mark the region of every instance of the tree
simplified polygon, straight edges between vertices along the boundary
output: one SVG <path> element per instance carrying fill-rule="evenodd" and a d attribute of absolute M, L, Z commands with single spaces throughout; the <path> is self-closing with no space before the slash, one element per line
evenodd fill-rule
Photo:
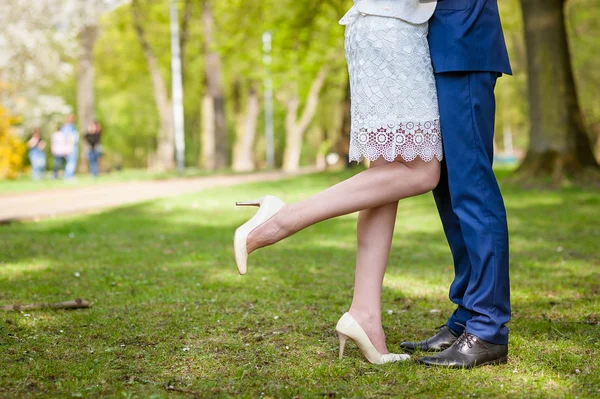
<path fill-rule="evenodd" d="M 519 169 L 519 177 L 524 180 L 549 176 L 554 184 L 559 184 L 566 178 L 577 178 L 583 176 L 587 170 L 599 168 L 594 157 L 579 103 L 571 63 L 571 58 L 565 25 L 564 14 L 565 0 L 522 0 L 521 4 L 524 17 L 524 31 L 527 50 L 527 61 L 530 115 L 530 142 L 526 157 Z"/>
<path fill-rule="evenodd" d="M 262 37 L 265 27 L 257 24 L 256 21 L 262 21 L 263 25 L 269 16 L 273 15 L 269 2 L 252 0 L 232 0 L 225 6 L 215 10 L 218 14 L 219 27 L 218 32 L 218 42 L 223 61 L 225 86 L 227 93 L 229 109 L 229 114 L 233 116 L 235 131 L 235 140 L 233 145 L 232 162 L 232 170 L 240 172 L 247 172 L 255 169 L 256 161 L 260 161 L 255 152 L 255 145 L 258 122 L 261 111 L 261 83 L 264 78 L 262 51 Z M 238 50 L 244 48 L 243 53 Z"/>
<path fill-rule="evenodd" d="M 96 117 L 94 87 L 94 78 L 95 74 L 94 61 L 94 47 L 99 33 L 98 24 L 99 5 L 97 0 L 86 0 L 81 3 L 82 10 L 82 24 L 79 30 L 79 43 L 80 51 L 77 68 L 77 107 L 78 119 L 83 132 L 87 127 Z"/>
<path fill-rule="evenodd" d="M 286 106 L 286 144 L 283 161 L 283 169 L 286 171 L 293 171 L 298 170 L 302 146 L 303 136 L 314 116 L 319 99 L 319 94 L 323 86 L 327 76 L 328 70 L 328 66 L 322 66 L 313 81 L 306 99 L 306 104 L 299 118 L 298 113 L 300 104 L 300 100 L 297 87 L 294 84 L 290 92 L 286 97 L 282 96 L 282 100 Z"/>
<path fill-rule="evenodd" d="M 159 116 L 160 124 L 156 160 L 154 167 L 159 170 L 169 170 L 174 168 L 174 155 L 175 151 L 174 142 L 174 124 L 171 103 L 165 80 L 160 71 L 158 60 L 147 38 L 142 23 L 142 19 L 140 7 L 138 0 L 132 0 L 131 8 L 133 15 L 133 21 L 136 33 L 144 54 L 151 77 L 154 97 Z"/>
<path fill-rule="evenodd" d="M 283 170 L 290 171 L 298 169 L 300 163 L 304 134 L 311 124 L 320 100 L 320 92 L 324 85 L 330 74 L 338 75 L 345 69 L 343 53 L 343 36 L 341 27 L 331 22 L 337 21 L 342 14 L 338 2 L 329 2 L 310 0 L 301 3 L 291 1 L 274 20 L 274 26 L 286 25 L 288 29 L 279 29 L 273 36 L 279 40 L 274 42 L 274 59 L 279 61 L 275 63 L 274 70 L 279 70 L 279 84 L 275 86 L 279 93 L 276 97 L 285 107 L 285 125 L 286 139 L 283 157 Z M 304 104 L 302 112 L 298 115 L 302 104 Z"/>
<path fill-rule="evenodd" d="M 221 56 L 217 51 L 214 36 L 214 19 L 211 1 L 205 0 L 203 5 L 202 22 L 204 37 L 204 47 L 206 90 L 203 100 L 203 166 L 209 169 L 222 169 L 228 166 L 228 151 L 227 126 L 225 112 L 225 103 L 223 85 Z"/>
<path fill-rule="evenodd" d="M 243 172 L 252 171 L 255 167 L 253 151 L 253 147 L 260 108 L 260 103 L 255 85 L 252 81 L 248 86 L 245 102 L 246 106 L 244 107 L 244 99 L 242 93 L 243 89 L 241 84 L 238 80 L 235 85 L 234 95 L 235 103 L 236 125 L 236 139 L 233 152 L 232 167 L 234 171 Z"/>
<path fill-rule="evenodd" d="M 54 82 L 66 79 L 71 75 L 72 69 L 70 61 L 76 50 L 76 39 L 73 30 L 64 25 L 67 13 L 62 4 L 49 0 L 43 0 L 32 2 L 25 2 L 17 0 L 5 0 L 0 3 L 0 72 L 0 103 L 14 115 L 23 116 L 23 126 L 32 126 L 39 123 L 50 114 L 59 110 L 70 112 L 71 108 L 65 105 L 63 98 L 56 95 L 43 95 Z"/>
<path fill-rule="evenodd" d="M 96 119 L 95 88 L 95 73 L 94 50 L 97 39 L 99 35 L 99 19 L 102 14 L 109 12 L 113 10 L 126 2 L 128 0 L 67 0 L 65 6 L 71 10 L 69 14 L 69 20 L 74 31 L 78 32 L 79 52 L 77 64 L 77 111 L 79 123 L 82 131 L 85 131 L 90 123 Z"/>

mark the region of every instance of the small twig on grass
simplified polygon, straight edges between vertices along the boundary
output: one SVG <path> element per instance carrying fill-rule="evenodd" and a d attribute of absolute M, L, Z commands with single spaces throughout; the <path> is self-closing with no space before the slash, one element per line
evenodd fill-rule
<path fill-rule="evenodd" d="M 79 298 L 76 299 L 72 301 L 53 303 L 41 303 L 22 305 L 17 304 L 13 305 L 8 305 L 0 307 L 0 310 L 15 311 L 29 310 L 42 309 L 75 309 L 88 308 L 91 304 L 86 300 Z"/>
<path fill-rule="evenodd" d="M 202 397 L 202 394 L 198 392 L 188 390 L 177 388 L 174 386 L 169 382 L 170 383 L 165 384 L 164 387 L 167 391 L 173 391 L 188 394 L 193 395 L 197 397 Z"/>

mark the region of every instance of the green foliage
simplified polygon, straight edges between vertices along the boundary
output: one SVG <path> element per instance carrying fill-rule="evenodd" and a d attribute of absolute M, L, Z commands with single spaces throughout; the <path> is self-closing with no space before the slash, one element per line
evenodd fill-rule
<path fill-rule="evenodd" d="M 325 138 L 332 139 L 337 133 L 339 123 L 334 116 L 343 97 L 347 76 L 343 47 L 343 28 L 337 22 L 351 5 L 352 0 L 232 0 L 220 1 L 210 0 L 215 18 L 215 49 L 222 56 L 226 109 L 230 142 L 234 139 L 235 115 L 242 110 L 250 86 L 254 85 L 261 93 L 265 76 L 262 51 L 262 33 L 269 30 L 273 35 L 272 67 L 275 92 L 275 128 L 277 152 L 281 155 L 285 134 L 285 109 L 280 99 L 292 90 L 298 90 L 301 98 L 305 96 L 312 80 L 321 66 L 327 64 L 331 68 L 313 124 L 326 132 Z M 159 123 L 147 65 L 133 28 L 130 6 L 126 5 L 101 17 L 101 31 L 95 50 L 97 110 L 105 128 L 104 145 L 107 152 L 106 163 L 119 163 L 126 167 L 144 167 L 149 153 L 155 150 Z M 498 149 L 503 149 L 503 134 L 512 130 L 516 147 L 524 150 L 528 144 L 526 55 L 521 10 L 519 0 L 501 0 L 499 6 L 515 76 L 500 78 L 496 92 L 498 101 L 497 134 Z M 600 92 L 596 89 L 600 83 L 600 41 L 596 40 L 600 27 L 600 3 L 595 0 L 570 0 L 566 6 L 573 64 L 581 102 L 588 125 L 600 126 Z M 179 0 L 181 21 L 185 10 L 189 10 L 184 55 L 184 88 L 187 164 L 197 166 L 200 151 L 201 101 L 205 88 L 203 51 L 205 45 L 202 30 L 202 2 L 197 0 Z M 168 0 L 140 0 L 146 33 L 159 62 L 163 76 L 170 87 L 170 54 Z M 75 79 L 51 87 L 75 107 Z M 262 114 L 258 125 L 256 149 L 258 159 L 263 159 L 264 143 Z M 313 162 L 318 148 L 314 142 L 305 142 L 303 154 L 304 163 Z"/>
<path fill-rule="evenodd" d="M 121 154 L 124 160 L 124 166 L 135 167 L 144 167 L 149 153 L 155 150 L 158 125 L 158 116 L 153 97 L 151 82 L 145 59 L 133 28 L 131 11 L 127 8 L 121 8 L 101 20 L 102 32 L 95 48 L 96 66 L 96 95 L 99 118 L 104 124 L 103 144 L 108 151 L 107 157 L 111 157 L 111 151 Z M 171 76 L 168 70 L 169 54 L 164 51 L 165 47 L 160 47 L 155 50 L 161 62 L 165 76 Z M 149 41 L 156 46 L 154 39 L 161 30 L 169 38 L 163 27 L 156 23 L 156 29 L 149 29 Z"/>
<path fill-rule="evenodd" d="M 93 302 L 92 309 L 72 311 L 38 311 L 4 313 L 0 323 L 0 397 L 171 397 L 168 387 L 197 393 L 197 397 L 466 397 L 530 397 L 534 398 L 597 397 L 600 392 L 600 306 L 598 299 L 600 260 L 596 245 L 600 236 L 600 202 L 595 191 L 528 192 L 503 186 L 511 231 L 512 313 L 509 364 L 466 371 L 429 369 L 409 363 L 372 366 L 351 343 L 343 360 L 337 359 L 336 321 L 350 304 L 354 277 L 356 216 L 350 216 L 324 222 L 283 242 L 251 254 L 248 275 L 239 277 L 232 257 L 231 240 L 234 229 L 253 213 L 250 209 L 232 211 L 232 199 L 252 198 L 268 192 L 290 201 L 301 199 L 350 175 L 326 173 L 282 182 L 239 186 L 116 209 L 101 214 L 3 226 L 0 244 L 0 295 L 2 304 L 61 301 L 81 297 Z M 452 260 L 431 195 L 401 201 L 383 297 L 383 320 L 390 350 L 397 350 L 401 340 L 428 337 L 454 310 L 446 294 L 453 274 Z"/>
<path fill-rule="evenodd" d="M 262 91 L 264 75 L 262 48 L 262 33 L 270 30 L 273 35 L 273 77 L 276 92 L 288 90 L 290 83 L 298 84 L 300 94 L 304 96 L 319 68 L 326 63 L 332 65 L 334 69 L 322 109 L 334 107 L 340 101 L 346 74 L 343 52 L 343 28 L 336 23 L 351 2 L 330 2 L 312 1 L 309 5 L 292 1 L 251 1 L 232 0 L 223 2 L 212 2 L 215 19 L 215 39 L 218 44 L 217 50 L 223 57 L 227 112 L 231 140 L 233 140 L 236 102 L 242 105 L 250 84 Z M 158 123 L 149 75 L 143 55 L 133 29 L 129 7 L 123 7 L 102 18 L 102 31 L 96 46 L 96 83 L 98 111 L 105 128 L 105 148 L 122 155 L 125 166 L 144 166 L 147 155 L 155 148 Z M 185 43 L 184 76 L 187 156 L 187 164 L 196 165 L 200 150 L 201 101 L 204 90 L 203 42 L 201 20 L 202 5 L 198 2 L 191 0 L 187 39 Z M 144 23 L 152 46 L 159 59 L 165 81 L 170 85 L 170 48 L 168 32 L 168 1 L 161 0 L 155 2 L 141 1 L 145 19 Z M 277 143 L 279 147 L 283 146 L 285 109 L 277 101 L 275 107 Z M 180 1 L 180 15 L 184 15 L 185 3 Z M 260 133 L 257 148 L 261 145 Z"/>

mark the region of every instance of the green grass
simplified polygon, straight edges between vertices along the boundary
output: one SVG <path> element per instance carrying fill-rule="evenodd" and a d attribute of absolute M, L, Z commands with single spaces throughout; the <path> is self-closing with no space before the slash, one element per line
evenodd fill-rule
<path fill-rule="evenodd" d="M 182 174 L 175 171 L 161 172 L 154 172 L 143 169 L 129 169 L 101 174 L 96 180 L 89 173 L 78 173 L 75 180 L 66 182 L 62 179 L 54 180 L 51 173 L 47 173 L 46 178 L 38 181 L 32 181 L 28 175 L 24 175 L 15 180 L 0 180 L 0 194 L 12 194 L 35 191 L 66 188 L 83 187 L 94 185 L 147 180 L 164 180 L 174 178 L 183 178 L 198 177 L 210 175 L 214 175 L 214 172 L 197 168 L 186 168 Z M 229 175 L 235 173 L 229 170 L 226 170 L 219 173 Z"/>
<path fill-rule="evenodd" d="M 231 240 L 234 229 L 252 214 L 252 209 L 233 209 L 233 201 L 273 193 L 290 202 L 303 198 L 348 176 L 351 172 L 318 174 L 276 183 L 253 184 L 131 206 L 97 214 L 0 227 L 0 303 L 54 302 L 82 297 L 94 302 L 88 310 L 7 312 L 0 318 L 0 397 L 231 397 L 504 397 L 598 397 L 600 393 L 600 199 L 598 192 L 572 189 L 556 192 L 523 191 L 503 186 L 511 231 L 511 275 L 513 308 L 508 365 L 467 370 L 428 369 L 409 362 L 376 366 L 368 364 L 354 345 L 349 343 L 344 360 L 338 360 L 334 325 L 351 301 L 355 252 L 355 215 L 320 223 L 275 246 L 263 249 L 251 256 L 247 276 L 238 276 L 232 257 Z M 402 201 L 383 296 L 383 319 L 390 350 L 397 350 L 400 340 L 428 337 L 454 310 L 446 295 L 453 275 L 452 262 L 431 195 Z M 169 386 L 189 393 L 167 391 Z"/>

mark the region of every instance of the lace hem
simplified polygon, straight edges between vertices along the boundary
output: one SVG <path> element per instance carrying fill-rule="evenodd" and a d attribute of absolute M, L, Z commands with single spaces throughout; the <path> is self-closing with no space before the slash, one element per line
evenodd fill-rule
<path fill-rule="evenodd" d="M 359 162 L 364 158 L 374 161 L 381 156 L 389 162 L 394 161 L 399 155 L 405 162 L 411 162 L 418 157 L 427 162 L 431 161 L 434 157 L 440 162 L 443 158 L 443 151 L 440 128 L 439 118 L 432 121 L 388 123 L 387 127 L 374 129 L 360 128 L 352 128 L 349 155 L 349 160 Z"/>

